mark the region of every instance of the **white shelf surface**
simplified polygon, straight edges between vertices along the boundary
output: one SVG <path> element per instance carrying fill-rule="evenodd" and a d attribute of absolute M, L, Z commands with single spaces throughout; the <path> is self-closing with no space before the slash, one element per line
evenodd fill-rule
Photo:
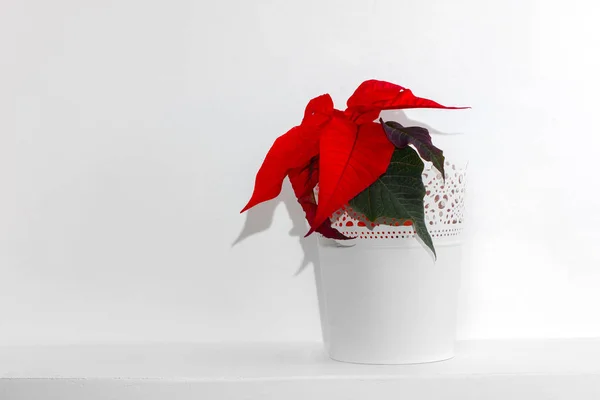
<path fill-rule="evenodd" d="M 459 342 L 455 359 L 437 363 L 396 366 L 346 364 L 328 360 L 319 343 L 210 344 L 94 345 L 19 347 L 0 347 L 0 400 L 40 399 L 147 399 L 151 400 L 166 399 L 345 399 L 476 400 L 600 399 L 600 339 L 571 339 L 566 340 L 506 341 L 479 341 Z"/>

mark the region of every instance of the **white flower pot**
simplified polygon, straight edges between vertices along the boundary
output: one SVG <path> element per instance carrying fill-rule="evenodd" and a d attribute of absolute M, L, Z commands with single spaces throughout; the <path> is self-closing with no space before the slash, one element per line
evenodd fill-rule
<path fill-rule="evenodd" d="M 435 242 L 438 258 L 436 263 L 416 240 L 412 238 L 411 242 L 403 241 L 402 245 L 359 243 L 351 247 L 343 247 L 321 239 L 319 245 L 320 265 L 316 272 L 320 274 L 321 286 L 320 298 L 325 335 L 325 346 L 331 358 L 339 361 L 375 364 L 400 364 L 439 361 L 453 357 L 456 327 L 456 313 L 459 282 L 461 247 L 457 241 Z"/>
<path fill-rule="evenodd" d="M 350 241 L 335 241 L 319 237 L 319 264 L 316 269 L 325 347 L 331 358 L 338 361 L 373 364 L 402 364 L 440 361 L 453 357 L 456 334 L 456 313 L 460 278 L 462 217 L 464 188 L 464 172 L 450 165 L 445 184 L 435 170 L 423 172 L 428 194 L 425 199 L 426 219 L 437 253 L 437 262 L 415 236 L 411 226 L 356 226 L 362 217 L 357 217 L 351 210 L 341 211 L 334 216 L 334 226 L 347 235 L 357 238 Z"/>

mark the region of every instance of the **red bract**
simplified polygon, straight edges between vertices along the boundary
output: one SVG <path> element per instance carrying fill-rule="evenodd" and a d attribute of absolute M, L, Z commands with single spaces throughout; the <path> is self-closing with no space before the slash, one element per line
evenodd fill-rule
<path fill-rule="evenodd" d="M 313 226 L 318 226 L 331 215 L 359 193 L 370 185 L 381 175 L 386 171 L 395 147 L 387 138 L 380 124 L 372 122 L 358 126 L 345 118 L 339 113 L 334 116 L 322 134 L 320 143 L 319 203 Z"/>
<path fill-rule="evenodd" d="M 327 94 L 312 99 L 307 106 L 302 123 L 277 139 L 269 151 L 257 175 L 253 195 L 242 212 L 261 202 L 272 199 L 280 193 L 283 180 L 289 175 L 296 197 L 304 210 L 311 228 L 308 234 L 316 231 L 333 239 L 346 239 L 341 233 L 332 227 L 329 219 L 331 215 L 372 184 L 387 170 L 395 147 L 388 139 L 381 124 L 373 122 L 382 110 L 412 108 L 458 108 L 443 106 L 433 101 L 414 96 L 410 90 L 388 82 L 370 80 L 362 83 L 348 100 L 345 113 L 334 109 L 331 97 Z M 318 182 L 319 198 L 317 203 L 313 191 Z"/>
<path fill-rule="evenodd" d="M 334 109 L 334 105 L 331 96 L 328 94 L 324 94 L 311 100 L 307 105 L 302 123 L 303 126 L 317 127 L 327 122 L 333 113 Z"/>
<path fill-rule="evenodd" d="M 378 118 L 379 113 L 383 110 L 418 108 L 462 109 L 467 107 L 447 107 L 428 99 L 416 97 L 411 90 L 388 82 L 375 80 L 368 80 L 361 84 L 347 101 L 347 108 L 345 112 L 348 118 L 359 124 L 372 121 Z"/>
<path fill-rule="evenodd" d="M 317 210 L 317 203 L 315 198 L 314 191 L 319 179 L 319 159 L 316 157 L 310 161 L 307 167 L 293 170 L 289 173 L 289 178 L 299 203 L 305 212 L 306 218 L 310 225 L 314 227 L 314 220 Z M 332 239 L 345 240 L 350 239 L 331 226 L 330 220 L 326 220 L 315 228 L 316 232 L 320 233 L 324 236 Z"/>
<path fill-rule="evenodd" d="M 256 177 L 254 192 L 250 200 L 241 212 L 245 211 L 262 202 L 270 200 L 278 196 L 281 191 L 283 181 L 292 168 L 300 168 L 306 166 L 311 159 L 319 154 L 319 145 L 320 127 L 328 121 L 333 111 L 333 102 L 329 95 L 325 94 L 310 101 L 306 108 L 305 115 L 301 125 L 294 127 L 275 141 L 268 153 Z"/>

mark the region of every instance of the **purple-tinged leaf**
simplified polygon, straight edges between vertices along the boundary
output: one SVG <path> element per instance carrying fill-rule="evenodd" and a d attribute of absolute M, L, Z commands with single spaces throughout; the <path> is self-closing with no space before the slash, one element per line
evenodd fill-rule
<path fill-rule="evenodd" d="M 405 148 L 409 145 L 413 145 L 420 155 L 424 160 L 432 162 L 434 167 L 442 174 L 442 178 L 445 180 L 444 164 L 445 160 L 442 150 L 434 146 L 430 135 L 427 129 L 420 127 L 403 127 L 400 123 L 393 121 L 384 122 L 381 118 L 380 122 L 389 140 L 399 149 Z"/>

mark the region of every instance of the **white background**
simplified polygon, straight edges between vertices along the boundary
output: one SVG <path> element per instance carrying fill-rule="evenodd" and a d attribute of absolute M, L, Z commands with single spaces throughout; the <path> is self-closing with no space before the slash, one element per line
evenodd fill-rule
<path fill-rule="evenodd" d="M 469 222 L 460 309 L 460 338 L 600 336 L 600 232 L 597 168 L 600 49 L 599 4 L 592 1 L 503 0 L 411 1 L 283 1 L 1 0 L 0 17 L 0 344 L 131 341 L 319 340 L 320 331 L 312 265 L 315 255 L 314 238 L 303 239 L 302 213 L 286 188 L 282 199 L 256 208 L 248 217 L 237 214 L 251 194 L 254 175 L 273 140 L 301 120 L 305 104 L 312 97 L 329 91 L 340 109 L 359 82 L 371 78 L 390 80 L 445 104 L 473 106 L 470 111 L 410 110 L 406 115 L 441 132 L 461 132 L 462 150 L 469 156 Z"/>

